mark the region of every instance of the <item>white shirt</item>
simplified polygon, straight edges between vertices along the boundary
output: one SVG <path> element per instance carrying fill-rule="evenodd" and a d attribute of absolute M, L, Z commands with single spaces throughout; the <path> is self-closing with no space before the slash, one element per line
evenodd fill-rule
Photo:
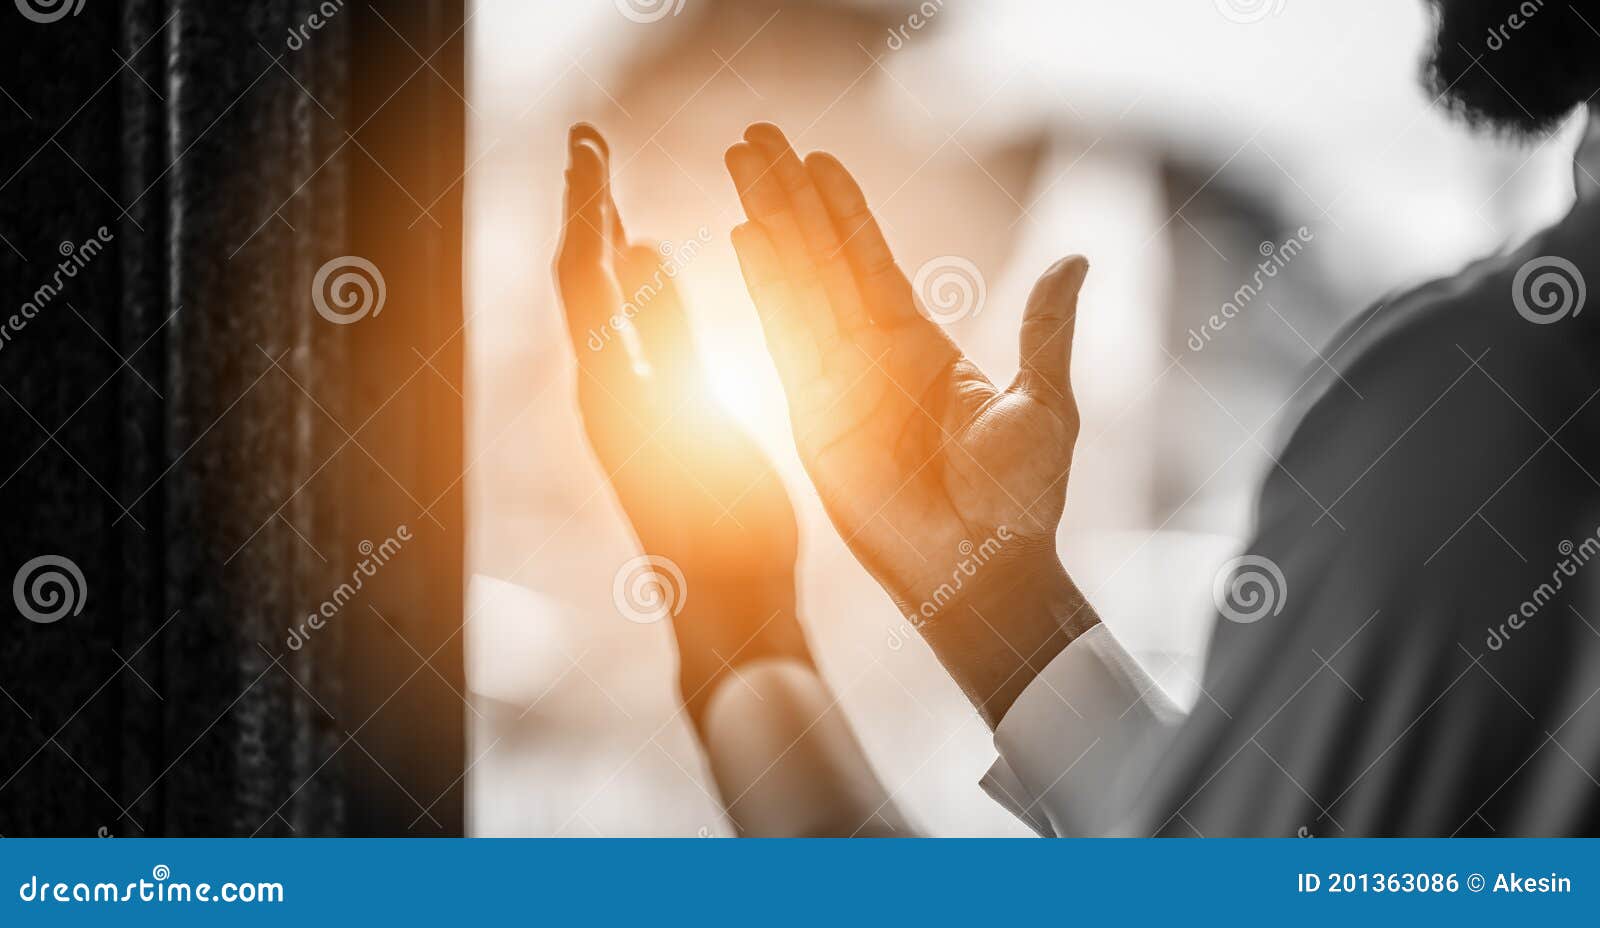
<path fill-rule="evenodd" d="M 1153 762 L 1182 721 L 1185 714 L 1102 623 L 1070 643 L 1021 694 L 997 727 L 994 739 L 999 758 L 980 782 L 985 792 L 1044 837 L 1083 837 L 1119 834 Z"/>

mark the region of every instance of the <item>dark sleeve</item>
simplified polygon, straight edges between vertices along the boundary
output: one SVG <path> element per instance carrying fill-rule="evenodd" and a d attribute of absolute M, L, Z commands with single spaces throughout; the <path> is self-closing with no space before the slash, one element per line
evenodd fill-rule
<path fill-rule="evenodd" d="M 1237 600 L 1222 599 L 1197 708 L 1154 777 L 1145 808 L 1147 833 L 1225 835 L 1510 834 L 1592 832 L 1600 750 L 1600 606 L 1593 589 L 1600 572 L 1600 457 L 1593 453 L 1600 415 L 1592 345 L 1581 330 L 1521 321 L 1497 295 L 1509 292 L 1509 273 L 1491 269 L 1439 284 L 1373 312 L 1360 348 L 1331 358 L 1337 369 L 1279 457 L 1259 498 L 1258 530 L 1235 574 Z"/>

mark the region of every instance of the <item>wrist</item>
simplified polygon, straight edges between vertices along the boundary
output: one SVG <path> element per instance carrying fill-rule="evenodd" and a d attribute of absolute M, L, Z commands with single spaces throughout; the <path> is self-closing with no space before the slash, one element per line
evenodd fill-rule
<path fill-rule="evenodd" d="M 680 691 L 689 716 L 697 726 L 713 692 L 744 665 L 763 659 L 789 659 L 812 665 L 811 653 L 798 620 L 793 581 L 743 583 L 733 586 L 706 582 L 697 584 L 691 577 L 688 584 L 692 591 L 683 611 L 672 618 L 672 627 L 678 647 Z"/>
<path fill-rule="evenodd" d="M 997 559 L 983 566 L 981 581 L 965 595 L 947 603 L 931 617 L 915 617 L 927 643 L 991 728 L 995 728 L 1018 697 L 1062 650 L 1100 621 L 1051 548 L 1033 555 L 1004 561 Z"/>

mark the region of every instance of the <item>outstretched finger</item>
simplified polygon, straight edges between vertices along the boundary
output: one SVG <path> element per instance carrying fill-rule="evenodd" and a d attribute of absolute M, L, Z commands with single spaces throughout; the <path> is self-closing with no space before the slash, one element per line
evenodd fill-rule
<path fill-rule="evenodd" d="M 607 167 L 599 145 L 575 131 L 569 136 L 569 165 L 566 176 L 563 232 L 556 259 L 556 275 L 563 313 L 574 350 L 581 367 L 591 368 L 607 356 L 618 358 L 626 349 L 612 347 L 621 341 L 612 330 L 611 319 L 621 304 L 608 237 L 607 199 Z"/>
<path fill-rule="evenodd" d="M 604 206 L 607 223 L 605 229 L 607 240 L 613 252 L 613 259 L 619 261 L 629 243 L 614 199 L 610 177 L 611 153 L 607 142 L 597 128 L 587 122 L 580 122 L 573 125 L 570 131 L 570 137 L 574 142 L 584 141 L 592 143 L 599 152 L 606 169 L 607 178 L 604 188 Z"/>
<path fill-rule="evenodd" d="M 747 142 L 731 146 L 726 155 L 726 162 L 748 217 L 762 228 L 771 251 L 803 313 L 800 319 L 810 330 L 819 350 L 829 350 L 838 342 L 839 331 L 827 293 L 817 276 L 815 262 L 800 230 L 788 196 L 774 172 L 774 166 L 765 151 Z"/>
<path fill-rule="evenodd" d="M 744 278 L 762 324 L 770 353 L 792 401 L 795 390 L 802 387 L 818 374 L 819 364 L 818 348 L 795 303 L 795 296 L 780 259 L 762 227 L 754 223 L 745 223 L 733 228 L 732 239 Z"/>
<path fill-rule="evenodd" d="M 1021 360 L 1018 380 L 1023 389 L 1036 399 L 1058 408 L 1070 408 L 1072 401 L 1070 374 L 1071 351 L 1078 308 L 1078 298 L 1089 268 L 1088 262 L 1083 256 L 1073 255 L 1056 262 L 1036 283 L 1029 297 L 1024 314 L 1020 339 Z"/>
<path fill-rule="evenodd" d="M 870 319 L 847 258 L 841 249 L 842 242 L 837 228 L 815 184 L 783 132 L 772 123 L 755 123 L 746 130 L 745 138 L 763 152 L 771 166 L 771 173 L 787 196 L 792 213 L 812 262 L 828 296 L 839 328 L 846 332 L 869 325 Z"/>
<path fill-rule="evenodd" d="M 917 310 L 910 281 L 899 267 L 858 183 L 835 157 L 825 152 L 814 152 L 806 157 L 805 165 L 838 231 L 843 251 L 860 282 L 861 289 L 875 321 L 885 325 L 924 319 Z"/>

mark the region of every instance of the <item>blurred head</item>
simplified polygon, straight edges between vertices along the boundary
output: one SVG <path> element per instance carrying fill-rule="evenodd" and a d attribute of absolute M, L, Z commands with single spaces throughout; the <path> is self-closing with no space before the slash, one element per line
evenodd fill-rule
<path fill-rule="evenodd" d="M 1557 125 L 1572 109 L 1590 98 L 1600 86 L 1600 0 L 1428 0 L 1437 21 L 1436 41 L 1425 67 L 1425 81 L 1441 101 L 1474 125 L 1523 136 L 1541 134 Z"/>

